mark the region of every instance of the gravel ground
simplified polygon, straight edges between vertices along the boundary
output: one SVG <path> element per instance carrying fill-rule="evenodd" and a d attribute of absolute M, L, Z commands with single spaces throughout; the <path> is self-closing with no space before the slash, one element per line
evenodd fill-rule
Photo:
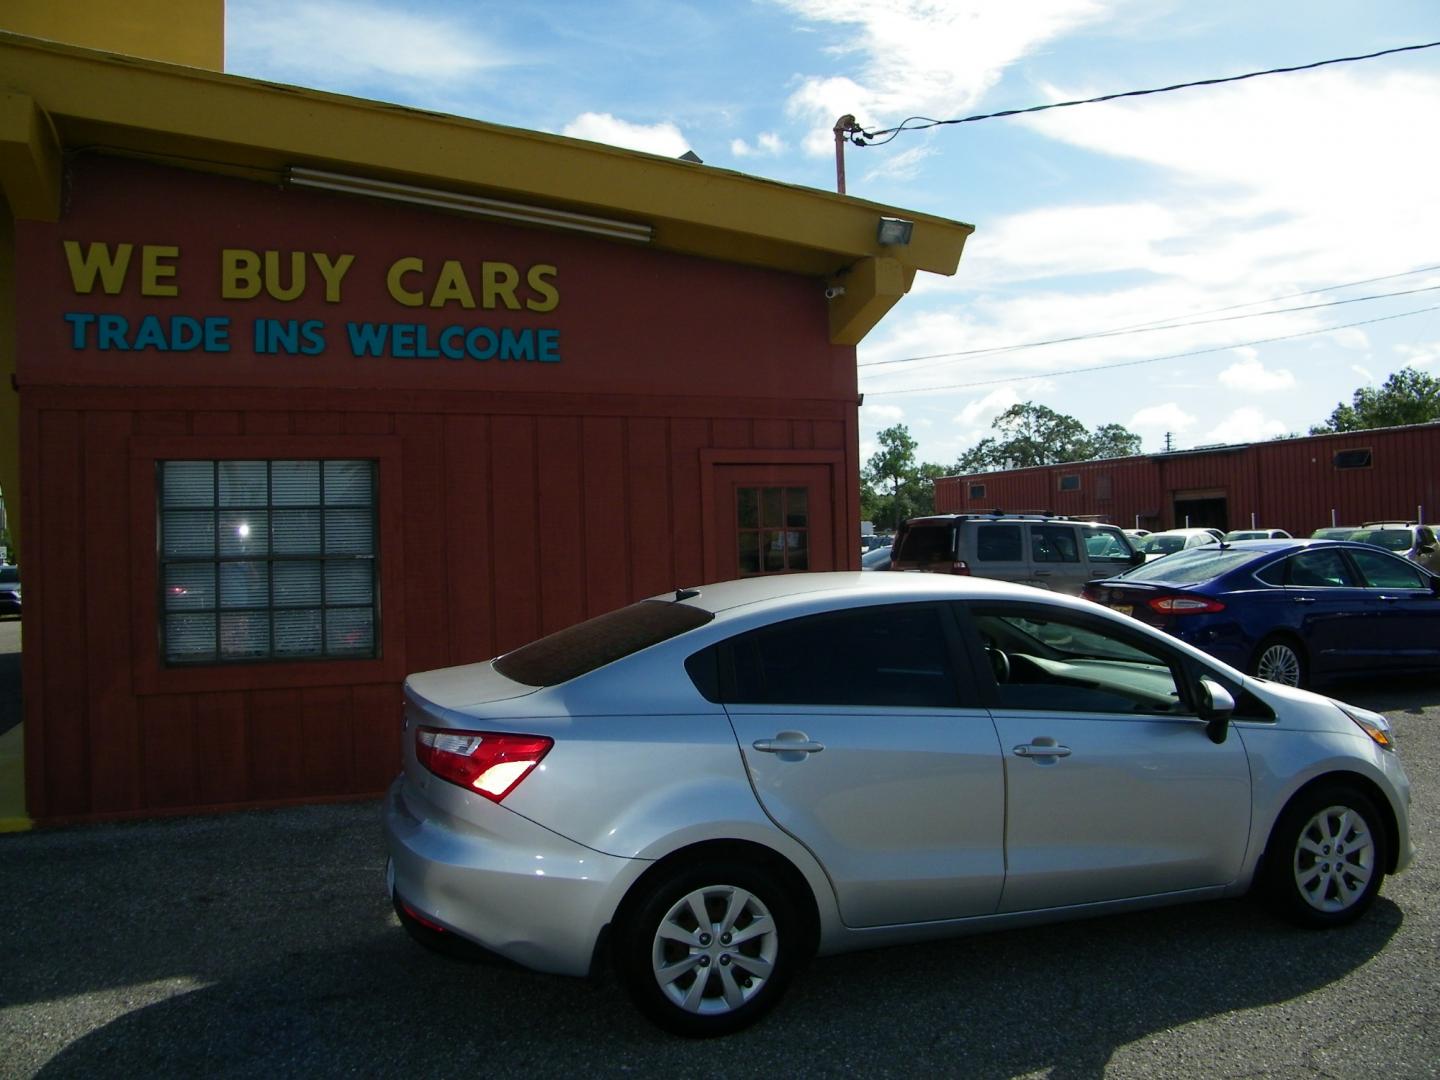
<path fill-rule="evenodd" d="M 1336 690 L 1393 716 L 1416 793 L 1412 816 L 1421 858 L 1408 874 L 1388 881 L 1375 910 L 1356 926 L 1323 935 L 1294 930 L 1247 902 L 1213 903 L 819 960 L 803 973 L 769 1021 L 727 1040 L 696 1043 L 670 1038 L 644 1022 L 610 981 L 597 984 L 439 958 L 409 942 L 385 898 L 378 804 L 346 804 L 0 835 L 0 880 L 9 915 L 0 932 L 0 1076 L 6 1077 L 511 1075 L 912 1076 L 919 1072 L 970 1077 L 1440 1077 L 1440 882 L 1433 867 L 1440 793 L 1440 682 Z"/>

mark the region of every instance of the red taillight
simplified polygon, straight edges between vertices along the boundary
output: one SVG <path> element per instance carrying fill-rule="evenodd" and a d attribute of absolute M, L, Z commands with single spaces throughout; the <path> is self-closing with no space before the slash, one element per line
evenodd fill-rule
<path fill-rule="evenodd" d="M 543 736 L 450 730 L 422 727 L 417 730 L 415 748 L 417 758 L 424 767 L 442 779 L 473 791 L 499 803 L 537 766 L 553 745 L 553 739 Z"/>
<path fill-rule="evenodd" d="M 1225 610 L 1225 605 L 1217 600 L 1199 597 L 1170 595 L 1151 598 L 1146 601 L 1147 606 L 1158 613 L 1166 615 L 1182 615 L 1219 612 Z"/>
<path fill-rule="evenodd" d="M 967 563 L 962 560 L 957 560 L 952 563 L 951 573 L 957 575 L 970 576 L 971 572 Z"/>

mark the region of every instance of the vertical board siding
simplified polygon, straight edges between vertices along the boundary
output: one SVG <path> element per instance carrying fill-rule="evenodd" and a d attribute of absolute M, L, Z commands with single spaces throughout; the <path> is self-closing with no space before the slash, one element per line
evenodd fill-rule
<path fill-rule="evenodd" d="M 546 417 L 537 422 L 537 457 L 535 483 L 538 499 L 538 551 L 541 570 L 539 583 L 540 631 L 547 634 L 585 619 L 585 561 L 583 555 L 588 540 L 584 528 L 581 465 L 579 454 L 581 434 L 578 420 L 573 417 Z"/>
<path fill-rule="evenodd" d="M 43 820 L 378 793 L 391 783 L 403 761 L 399 683 L 350 685 L 344 663 L 335 663 L 336 685 L 142 694 L 133 686 L 134 623 L 133 548 L 126 522 L 154 504 L 129 456 L 132 437 L 194 436 L 201 457 L 206 436 L 373 434 L 399 436 L 398 469 L 380 496 L 382 514 L 400 514 L 396 550 L 381 547 L 380 558 L 400 559 L 401 596 L 381 596 L 381 619 L 403 618 L 404 669 L 412 671 L 484 659 L 547 632 L 653 594 L 704 582 L 706 450 L 808 449 L 844 451 L 853 467 L 845 420 L 570 415 L 326 413 L 287 410 L 277 397 L 277 410 L 32 412 L 29 463 L 35 535 L 78 538 L 78 542 L 49 544 L 31 559 L 33 603 L 26 626 L 40 642 L 25 670 L 39 672 L 35 708 L 27 700 L 27 728 L 44 741 L 29 777 L 31 812 Z M 843 477 L 834 497 L 836 544 L 850 541 Z"/>
<path fill-rule="evenodd" d="M 41 414 L 39 429 L 39 520 L 29 525 L 31 538 L 50 536 L 65 539 L 47 545 L 44 563 L 45 578 L 26 589 L 28 602 L 37 602 L 42 612 L 40 647 L 47 658 L 41 689 L 44 714 L 45 762 L 49 812 L 56 815 L 83 814 L 90 810 L 90 732 L 88 707 L 86 618 L 83 583 L 86 539 L 91 535 L 84 517 L 84 471 L 81 415 L 71 411 L 52 411 Z M 124 573 L 116 569 L 116 579 L 123 579 Z"/>
<path fill-rule="evenodd" d="M 488 418 L 454 415 L 445 419 L 445 515 L 447 534 L 447 557 L 445 579 L 449 626 L 447 664 L 465 663 L 495 655 L 494 601 L 490 557 L 493 530 L 490 494 L 490 442 Z"/>
<path fill-rule="evenodd" d="M 90 541 L 84 546 L 84 624 L 88 631 L 84 659 L 86 674 L 90 772 L 89 809 L 133 810 L 141 807 L 139 714 L 127 663 L 132 650 L 130 614 L 134 603 L 133 588 L 127 569 L 131 563 L 130 531 L 119 523 L 128 521 L 130 502 L 130 473 L 127 446 L 132 421 L 128 413 L 91 413 L 84 415 L 84 526 Z"/>

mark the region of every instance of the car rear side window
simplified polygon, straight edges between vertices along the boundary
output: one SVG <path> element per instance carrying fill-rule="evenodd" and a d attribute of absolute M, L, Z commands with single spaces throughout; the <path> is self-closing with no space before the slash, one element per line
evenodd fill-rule
<path fill-rule="evenodd" d="M 976 529 L 976 560 L 983 562 L 1020 562 L 1024 560 L 1021 526 L 1014 524 L 979 524 Z"/>
<path fill-rule="evenodd" d="M 558 631 L 500 657 L 494 663 L 495 670 L 516 682 L 539 687 L 557 685 L 659 643 L 704 625 L 713 619 L 713 613 L 686 604 L 664 600 L 646 600 Z"/>
<path fill-rule="evenodd" d="M 721 696 L 725 702 L 740 704 L 948 708 L 962 705 L 946 622 L 951 617 L 940 605 L 910 604 L 862 609 L 796 619 L 740 635 L 720 648 Z M 964 697 L 971 702 L 977 700 L 972 686 Z"/>
<path fill-rule="evenodd" d="M 1429 587 L 1421 571 L 1407 561 L 1383 553 L 1351 549 L 1350 554 L 1366 580 L 1367 585 L 1372 588 L 1425 589 Z"/>

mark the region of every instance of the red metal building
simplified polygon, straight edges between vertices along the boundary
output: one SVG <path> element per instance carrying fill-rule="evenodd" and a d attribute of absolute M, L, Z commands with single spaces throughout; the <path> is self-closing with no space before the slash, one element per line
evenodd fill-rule
<path fill-rule="evenodd" d="M 1066 515 L 1093 515 L 1111 523 L 1154 530 L 1179 527 L 1282 528 L 1299 537 L 1331 524 L 1347 525 L 1372 520 L 1440 519 L 1440 423 L 1288 439 L 1178 452 L 947 477 L 935 481 L 936 511 L 949 513 L 997 508 L 1047 510 Z"/>

